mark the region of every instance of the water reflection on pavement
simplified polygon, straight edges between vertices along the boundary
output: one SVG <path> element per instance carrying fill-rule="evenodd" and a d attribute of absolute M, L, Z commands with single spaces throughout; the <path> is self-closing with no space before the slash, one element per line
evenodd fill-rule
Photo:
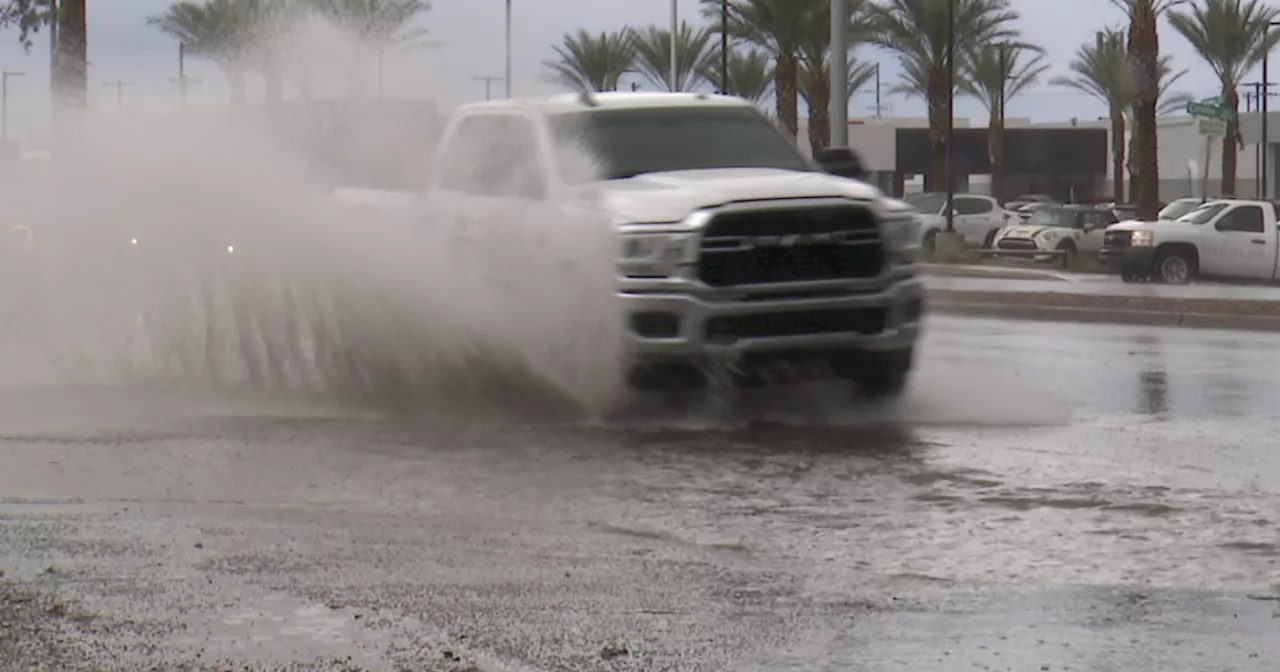
<path fill-rule="evenodd" d="M 913 394 L 892 408 L 856 406 L 829 385 L 748 396 L 743 417 L 692 412 L 619 428 L 440 413 L 390 420 L 294 401 L 237 398 L 218 401 L 83 391 L 6 392 L 1 400 L 0 561 L 12 578 L 40 583 L 51 563 L 72 578 L 57 586 L 101 613 L 182 623 L 180 632 L 151 636 L 171 653 L 260 663 L 304 660 L 316 650 L 358 652 L 364 667 L 435 669 L 459 656 L 495 668 L 500 660 L 540 669 L 969 669 L 1266 670 L 1280 655 L 1280 623 L 1265 597 L 1280 580 L 1280 454 L 1276 451 L 1279 356 L 1266 335 L 935 318 Z M 370 624 L 356 631 L 322 615 L 326 611 Z M 323 642 L 282 645 L 315 630 Z"/>

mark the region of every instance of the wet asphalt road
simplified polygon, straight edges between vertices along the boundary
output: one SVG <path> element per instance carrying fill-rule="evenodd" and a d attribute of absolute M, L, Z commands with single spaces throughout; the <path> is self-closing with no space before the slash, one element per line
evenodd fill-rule
<path fill-rule="evenodd" d="M 279 397 L 40 387 L 6 376 L 0 408 L 0 670 L 262 669 L 493 670 L 1274 670 L 1280 663 L 1280 601 L 1280 555 L 1280 356 L 1270 335 L 934 318 L 913 394 L 894 408 L 852 407 L 837 390 L 817 388 L 756 397 L 749 421 L 696 411 L 621 429 L 515 418 L 509 409 L 435 409 L 409 422 Z"/>

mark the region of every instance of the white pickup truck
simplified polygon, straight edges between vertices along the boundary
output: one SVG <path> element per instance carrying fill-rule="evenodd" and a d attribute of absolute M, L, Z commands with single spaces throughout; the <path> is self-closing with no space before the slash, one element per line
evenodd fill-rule
<path fill-rule="evenodd" d="M 810 161 L 762 114 L 742 99 L 716 95 L 672 93 L 601 93 L 479 103 L 459 107 L 447 125 L 426 192 L 411 199 L 391 193 L 339 190 L 336 199 L 365 208 L 377 203 L 422 209 L 422 227 L 439 221 L 470 228 L 469 236 L 488 240 L 476 249 L 500 250 L 510 244 L 509 230 L 484 225 L 484 213 L 499 203 L 532 213 L 526 226 L 553 226 L 589 208 L 612 224 L 616 238 L 616 298 L 618 323 L 626 326 L 625 376 L 632 389 L 647 391 L 697 388 L 708 385 L 707 360 L 729 353 L 734 360 L 733 385 L 781 384 L 778 373 L 804 369 L 805 377 L 848 379 L 869 396 L 894 396 L 905 390 L 925 310 L 925 292 L 913 263 L 921 225 L 914 210 L 854 178 L 862 174 L 855 155 L 847 150 L 824 151 L 821 165 Z M 583 146 L 598 165 L 588 180 L 559 155 L 569 145 Z"/>
<path fill-rule="evenodd" d="M 1277 221 L 1280 205 L 1269 201 L 1231 199 L 1210 201 L 1176 219 L 1153 222 L 1122 222 L 1106 228 L 1103 246 L 1099 253 L 1100 260 L 1119 273 L 1125 282 L 1155 281 L 1172 284 L 1186 284 L 1198 277 L 1214 277 L 1256 281 L 1271 281 L 1279 279 L 1277 264 L 1280 260 L 1278 252 Z"/>

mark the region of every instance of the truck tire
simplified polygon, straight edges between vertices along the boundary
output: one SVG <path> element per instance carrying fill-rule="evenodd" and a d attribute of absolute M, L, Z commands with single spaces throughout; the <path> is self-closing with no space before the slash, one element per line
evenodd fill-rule
<path fill-rule="evenodd" d="M 866 352 L 859 355 L 853 368 L 848 372 L 848 376 L 856 386 L 860 396 L 865 399 L 882 400 L 897 398 L 905 392 L 914 362 L 914 347 L 905 349 L 880 352 Z"/>
<path fill-rule="evenodd" d="M 1197 271 L 1194 257 L 1189 252 L 1175 248 L 1161 251 L 1156 257 L 1154 278 L 1165 284 L 1182 285 L 1190 284 Z"/>

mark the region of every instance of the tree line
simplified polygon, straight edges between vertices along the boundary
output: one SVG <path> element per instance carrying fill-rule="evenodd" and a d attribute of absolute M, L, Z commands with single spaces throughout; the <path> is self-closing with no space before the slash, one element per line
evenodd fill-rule
<path fill-rule="evenodd" d="M 368 95 L 371 70 L 386 51 L 406 46 L 424 38 L 427 32 L 410 24 L 431 7 L 427 0 L 185 0 L 172 3 L 165 11 L 147 18 L 147 23 L 180 42 L 188 55 L 209 60 L 222 70 L 231 86 L 232 104 L 241 105 L 247 100 L 246 77 L 251 74 L 261 75 L 266 83 L 266 102 L 281 102 L 286 79 L 292 82 L 304 98 L 311 96 L 318 73 L 307 67 L 307 57 L 298 53 L 299 43 L 293 39 L 311 18 L 321 18 L 341 27 L 358 48 L 347 66 L 349 87 L 353 96 Z M 20 41 L 29 49 L 34 35 L 44 30 L 51 33 L 54 57 L 54 89 L 69 91 L 66 103 L 83 108 L 88 84 L 82 74 L 77 80 L 58 70 L 59 61 L 78 63 L 82 73 L 85 69 L 84 0 L 7 0 L 0 8 L 0 27 L 17 27 Z M 68 17 L 79 16 L 80 36 L 68 35 Z"/>
<path fill-rule="evenodd" d="M 1111 122 L 1115 199 L 1137 203 L 1143 216 L 1153 216 L 1159 202 L 1156 133 L 1156 116 L 1180 110 L 1191 97 L 1172 88 L 1187 73 L 1159 51 L 1157 28 L 1163 20 L 1191 45 L 1218 78 L 1225 106 L 1238 111 L 1241 81 L 1280 39 L 1280 31 L 1267 35 L 1266 26 L 1279 12 L 1260 0 L 1111 0 L 1125 18 L 1120 25 L 1102 27 L 1076 50 L 1064 74 L 1048 77 L 1047 83 L 1087 93 L 1106 107 Z M 901 78 L 889 90 L 927 102 L 932 165 L 926 180 L 932 189 L 946 184 L 946 130 L 951 96 L 947 84 L 948 11 L 951 4 L 955 23 L 956 95 L 977 98 L 990 115 L 988 146 L 997 191 L 1003 166 L 1002 125 L 1006 104 L 1050 74 L 1044 49 L 1023 39 L 1011 0 L 850 0 L 850 94 L 875 77 L 877 64 L 859 58 L 860 46 L 879 47 L 897 61 Z M 808 141 L 815 150 L 829 143 L 828 123 L 831 5 L 829 0 L 728 0 L 728 92 L 760 104 L 772 93 L 777 122 L 794 137 L 798 131 L 798 100 L 809 108 Z M 702 0 L 703 27 L 681 25 L 676 36 L 677 82 L 669 82 L 671 30 L 657 27 L 628 28 L 594 34 L 586 31 L 569 32 L 554 49 L 558 59 L 546 63 L 554 78 L 579 90 L 614 90 L 625 73 L 636 73 L 659 90 L 721 89 L 720 47 L 722 0 Z M 1235 195 L 1239 125 L 1232 120 L 1222 144 L 1222 194 Z M 1126 195 L 1125 175 L 1132 178 Z"/>
<path fill-rule="evenodd" d="M 798 100 L 810 109 L 809 142 L 814 148 L 828 144 L 830 0 L 700 0 L 707 25 L 678 27 L 676 81 L 669 82 L 671 30 L 655 27 L 599 33 L 579 31 L 565 35 L 548 65 L 556 78 L 576 90 L 612 90 L 626 73 L 636 72 L 657 88 L 671 90 L 718 88 L 726 80 L 729 93 L 760 103 L 772 93 L 777 121 L 794 136 L 798 128 Z M 1163 20 L 1191 45 L 1218 78 L 1225 106 L 1238 112 L 1241 81 L 1280 40 L 1280 31 L 1268 33 L 1267 26 L 1280 12 L 1261 0 L 1110 0 L 1124 16 L 1120 25 L 1102 27 L 1076 50 L 1065 74 L 1051 78 L 1048 83 L 1088 93 L 1105 106 L 1111 121 L 1116 198 L 1137 203 L 1142 216 L 1153 216 L 1158 200 L 1156 116 L 1178 109 L 1190 98 L 1170 88 L 1186 73 L 1161 54 L 1157 29 Z M 849 0 L 849 91 L 857 91 L 878 73 L 877 64 L 858 58 L 859 46 L 877 46 L 896 59 L 902 77 L 889 91 L 919 98 L 927 103 L 932 160 L 929 183 L 945 185 L 946 128 L 951 96 L 947 86 L 948 11 L 954 12 L 957 77 L 955 93 L 979 99 L 990 114 L 989 149 L 996 180 L 1002 170 L 1002 112 L 1008 102 L 1038 82 L 1049 70 L 1043 49 L 1022 39 L 1011 0 Z M 185 44 L 188 53 L 217 63 L 231 82 L 234 102 L 243 103 L 245 74 L 263 74 L 269 101 L 279 100 L 288 77 L 305 97 L 311 77 L 304 69 L 291 69 L 284 56 L 290 31 L 311 16 L 322 16 L 345 27 L 370 49 L 349 67 L 352 92 L 359 95 L 371 63 L 385 51 L 425 35 L 410 24 L 431 6 L 426 0 L 189 0 L 174 3 L 147 22 Z M 17 27 L 20 40 L 30 49 L 32 35 L 45 29 L 51 34 L 55 94 L 73 106 L 83 107 L 87 98 L 86 0 L 0 0 L 0 27 Z M 1240 131 L 1233 120 L 1222 143 L 1222 194 L 1234 196 Z M 720 73 L 720 17 L 724 1 L 728 6 L 728 69 Z M 1125 174 L 1131 178 L 1129 199 L 1125 199 Z"/>

